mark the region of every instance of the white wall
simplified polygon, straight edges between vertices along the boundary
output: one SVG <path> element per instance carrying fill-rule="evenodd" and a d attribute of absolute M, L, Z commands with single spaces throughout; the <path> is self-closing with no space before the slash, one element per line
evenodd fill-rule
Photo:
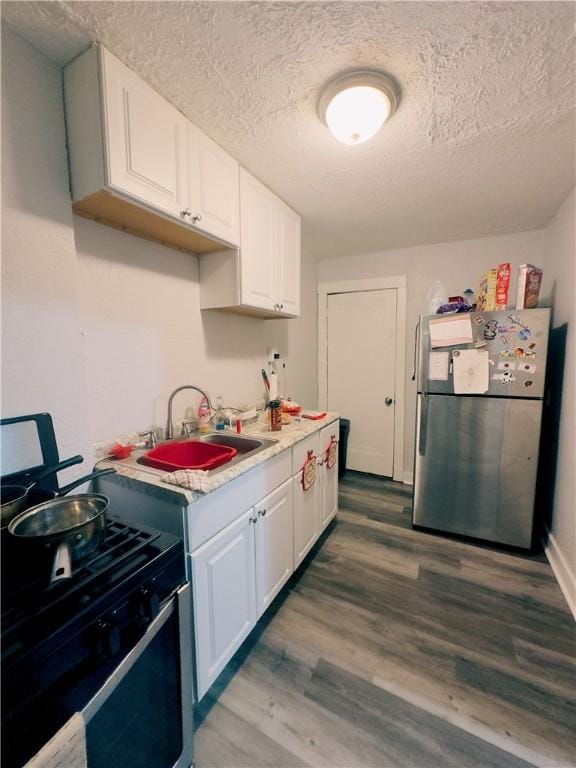
<path fill-rule="evenodd" d="M 558 578 L 576 616 L 576 489 L 575 478 L 576 472 L 575 431 L 576 417 L 575 403 L 576 387 L 575 371 L 576 349 L 575 313 L 576 299 L 575 276 L 576 250 L 575 237 L 576 224 L 575 217 L 576 201 L 574 190 L 561 207 L 545 232 L 546 266 L 554 297 L 553 308 L 553 329 L 567 326 L 564 368 L 564 377 L 562 385 L 561 408 L 559 415 L 559 432 L 555 487 L 550 542 L 548 553 Z"/>
<path fill-rule="evenodd" d="M 315 403 L 315 332 L 311 335 L 314 346 L 307 342 L 305 328 L 309 323 L 314 332 L 315 317 L 310 315 L 310 306 L 314 307 L 313 296 L 303 295 L 304 313 L 300 320 L 270 321 L 199 309 L 198 258 L 103 226 L 76 216 L 74 225 L 81 288 L 82 322 L 85 332 L 88 397 L 92 436 L 97 441 L 105 440 L 112 435 L 165 423 L 167 397 L 179 384 L 192 383 L 205 388 L 213 398 L 222 393 L 225 403 L 249 402 L 262 397 L 261 369 L 266 366 L 266 349 L 273 344 L 287 359 L 288 383 L 293 395 L 309 403 Z M 182 393 L 174 403 L 175 418 L 182 416 L 187 404 L 199 402 L 195 393 Z M 309 264 L 304 269 L 308 284 L 314 287 Z M 313 377 L 305 374 L 309 366 Z M 305 343 L 300 342 L 299 328 Z"/>
<path fill-rule="evenodd" d="M 58 69 L 41 54 L 14 34 L 2 34 L 2 411 L 5 416 L 47 411 L 53 414 L 62 456 L 86 452 L 89 443 L 83 345 L 79 314 L 77 266 L 69 198 L 60 76 Z"/>
<path fill-rule="evenodd" d="M 222 393 L 226 400 L 254 400 L 262 396 L 261 369 L 265 363 L 267 346 L 275 345 L 288 362 L 290 394 L 310 407 L 316 404 L 316 346 L 315 263 L 302 258 L 303 312 L 298 320 L 267 321 L 199 310 L 198 258 L 72 216 L 68 189 L 63 108 L 59 68 L 9 29 L 3 29 L 2 65 L 3 149 L 3 416 L 43 410 L 53 413 L 62 454 L 77 450 L 90 456 L 89 445 L 122 433 L 164 423 L 167 394 L 178 385 L 191 382 L 206 388 L 212 397 Z M 188 403 L 183 393 L 174 414 L 179 417 Z"/>
<path fill-rule="evenodd" d="M 471 240 L 415 247 L 354 256 L 322 259 L 318 264 L 318 282 L 405 275 L 407 279 L 407 309 L 406 324 L 407 352 L 406 356 L 404 473 L 411 476 L 413 471 L 416 392 L 416 386 L 412 379 L 414 330 L 420 314 L 426 312 L 426 295 L 429 287 L 435 279 L 442 279 L 450 295 L 457 295 L 470 286 L 476 291 L 480 275 L 491 267 L 507 261 L 513 264 L 513 276 L 518 265 L 526 262 L 544 266 L 544 230 Z M 542 292 L 544 306 L 549 293 L 549 278 L 546 271 Z M 516 281 L 514 277 L 511 287 L 511 297 L 515 296 Z"/>

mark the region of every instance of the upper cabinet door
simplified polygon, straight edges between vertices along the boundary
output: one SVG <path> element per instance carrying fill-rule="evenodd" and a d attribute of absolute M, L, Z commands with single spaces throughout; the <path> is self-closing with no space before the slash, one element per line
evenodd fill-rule
<path fill-rule="evenodd" d="M 187 119 L 117 59 L 102 47 L 103 87 L 106 119 L 108 179 L 110 185 L 152 206 L 179 218 L 187 207 L 188 192 L 187 177 Z"/>
<path fill-rule="evenodd" d="M 301 250 L 301 217 L 281 201 L 279 201 L 279 232 L 280 246 L 277 267 L 277 287 L 276 291 L 279 305 L 279 311 L 285 314 L 296 316 L 300 314 L 300 272 Z"/>
<path fill-rule="evenodd" d="M 240 281 L 241 304 L 261 309 L 275 311 L 277 303 L 275 295 L 276 267 L 279 246 L 278 229 L 278 212 L 277 199 L 269 190 L 241 167 L 240 172 L 240 216 L 241 238 Z"/>
<path fill-rule="evenodd" d="M 239 163 L 196 127 L 190 124 L 189 129 L 189 187 L 190 191 L 189 206 L 191 213 L 190 222 L 199 228 L 234 245 L 238 245 L 240 241 Z"/>

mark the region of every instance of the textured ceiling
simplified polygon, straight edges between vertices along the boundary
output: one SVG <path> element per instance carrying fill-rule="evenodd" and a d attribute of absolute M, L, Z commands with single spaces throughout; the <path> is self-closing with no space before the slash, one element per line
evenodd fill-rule
<path fill-rule="evenodd" d="M 304 216 L 304 250 L 311 255 L 347 254 L 536 228 L 545 225 L 574 184 L 574 57 L 576 4 L 565 2 L 59 2 L 2 2 L 2 15 L 25 38 L 59 64 L 67 63 L 95 39 L 102 42 Z M 354 148 L 335 141 L 315 115 L 319 87 L 334 75 L 352 67 L 377 67 L 392 73 L 402 88 L 400 110 L 373 140 Z"/>

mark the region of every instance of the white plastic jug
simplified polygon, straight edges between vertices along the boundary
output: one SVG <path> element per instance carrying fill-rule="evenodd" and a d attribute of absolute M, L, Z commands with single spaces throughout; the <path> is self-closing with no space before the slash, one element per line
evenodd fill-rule
<path fill-rule="evenodd" d="M 448 294 L 445 286 L 440 280 L 436 280 L 430 287 L 427 294 L 428 314 L 435 314 L 441 305 L 448 303 Z"/>

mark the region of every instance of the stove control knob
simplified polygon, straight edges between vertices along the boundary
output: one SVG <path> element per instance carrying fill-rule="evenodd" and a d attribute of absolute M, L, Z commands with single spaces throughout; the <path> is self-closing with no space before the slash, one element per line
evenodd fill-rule
<path fill-rule="evenodd" d="M 143 587 L 140 591 L 139 611 L 142 618 L 143 619 L 148 622 L 152 621 L 158 614 L 160 609 L 158 595 L 151 589 L 147 587 Z"/>
<path fill-rule="evenodd" d="M 104 658 L 108 658 L 117 654 L 120 650 L 121 643 L 120 638 L 120 632 L 117 626 L 109 621 L 103 620 L 98 622 L 97 629 L 97 646 L 99 654 Z"/>

